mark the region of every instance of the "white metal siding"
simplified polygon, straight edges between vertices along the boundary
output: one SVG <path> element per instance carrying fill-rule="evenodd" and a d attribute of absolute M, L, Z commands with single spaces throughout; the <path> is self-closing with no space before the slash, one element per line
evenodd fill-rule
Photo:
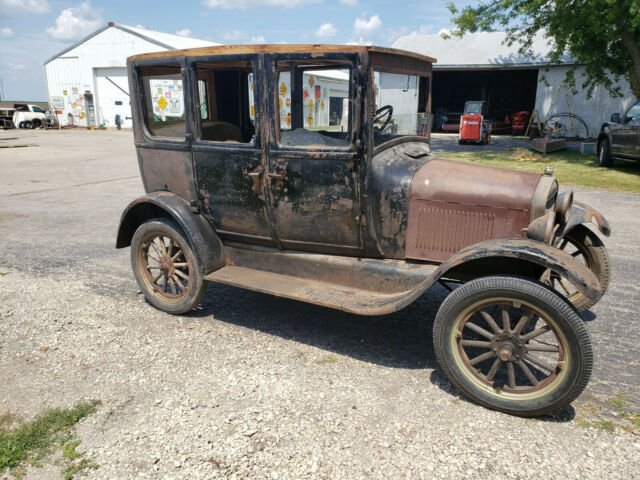
<path fill-rule="evenodd" d="M 570 112 L 580 116 L 587 124 L 589 131 L 589 136 L 596 137 L 602 124 L 610 119 L 612 113 L 623 112 L 636 101 L 629 85 L 626 81 L 620 84 L 623 96 L 612 98 L 603 87 L 596 87 L 591 98 L 587 98 L 586 90 L 582 90 L 581 86 L 583 81 L 584 67 L 578 66 L 575 77 L 578 92 L 575 96 L 569 90 L 569 97 L 568 106 L 564 87 L 560 90 L 552 108 L 552 103 L 557 90 L 562 84 L 569 66 L 554 66 L 546 73 L 543 68 L 539 70 L 539 79 L 536 96 L 536 110 L 541 114 L 541 122 L 550 113 Z M 549 87 L 542 80 L 542 76 L 546 77 Z"/>
<path fill-rule="evenodd" d="M 132 128 L 131 113 L 129 97 L 125 92 L 129 92 L 129 88 L 126 68 L 100 68 L 95 70 L 96 92 L 96 96 L 98 100 L 96 107 L 98 123 L 108 125 L 115 125 L 115 116 L 120 114 L 122 121 L 122 128 Z M 122 103 L 118 106 L 116 103 Z"/>
<path fill-rule="evenodd" d="M 98 123 L 103 123 L 108 127 L 115 126 L 115 112 L 108 113 L 104 106 L 109 103 L 109 98 L 101 99 L 95 82 L 97 78 L 94 73 L 101 69 L 126 68 L 126 58 L 133 55 L 150 52 L 162 51 L 166 49 L 112 26 L 45 65 L 48 93 L 50 97 L 65 97 L 63 113 L 58 115 L 61 124 L 67 124 L 69 112 L 73 115 L 76 125 L 87 126 L 84 96 L 87 93 L 93 94 L 96 108 Z M 131 112 L 128 97 L 123 104 L 125 112 L 123 117 L 131 117 Z M 103 111 L 104 115 L 100 115 L 99 106 Z M 109 90 L 102 89 L 109 94 Z"/>

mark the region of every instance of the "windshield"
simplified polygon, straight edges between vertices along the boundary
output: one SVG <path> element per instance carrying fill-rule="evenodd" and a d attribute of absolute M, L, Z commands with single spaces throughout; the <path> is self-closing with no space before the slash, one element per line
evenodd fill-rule
<path fill-rule="evenodd" d="M 374 66 L 375 102 L 375 112 L 373 126 L 374 145 L 376 146 L 396 138 L 406 136 L 421 136 L 428 137 L 430 129 L 429 115 L 427 111 L 428 95 L 428 78 L 410 74 L 389 73 L 380 71 L 376 71 Z"/>

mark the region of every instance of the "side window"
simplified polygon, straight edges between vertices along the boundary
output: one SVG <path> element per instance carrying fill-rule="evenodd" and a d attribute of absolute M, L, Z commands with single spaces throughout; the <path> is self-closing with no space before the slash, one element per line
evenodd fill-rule
<path fill-rule="evenodd" d="M 640 125 L 640 101 L 637 104 L 631 107 L 628 111 L 625 116 L 624 123 L 628 123 L 635 126 Z"/>
<path fill-rule="evenodd" d="M 186 133 L 185 111 L 183 83 L 180 66 L 150 67 L 142 68 L 140 72 L 143 114 L 147 129 L 153 136 L 162 137 L 178 138 L 183 139 Z"/>
<path fill-rule="evenodd" d="M 255 120 L 254 87 L 252 67 L 251 62 L 240 62 L 203 63 L 196 64 L 198 83 L 198 93 L 201 129 L 201 140 L 209 141 L 235 143 L 255 143 Z"/>
<path fill-rule="evenodd" d="M 277 123 L 279 127 L 278 144 L 285 146 L 345 147 L 351 146 L 351 133 L 350 66 L 316 63 L 312 65 L 296 64 L 289 62 L 278 62 L 278 106 L 279 118 Z"/>
<path fill-rule="evenodd" d="M 40 107 L 36 106 L 32 106 L 32 108 L 33 112 L 40 113 L 45 113 Z"/>

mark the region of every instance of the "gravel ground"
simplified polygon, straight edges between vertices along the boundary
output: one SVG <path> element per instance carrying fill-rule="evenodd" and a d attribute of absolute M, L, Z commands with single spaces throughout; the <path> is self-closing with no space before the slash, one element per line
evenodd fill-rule
<path fill-rule="evenodd" d="M 100 399 L 103 406 L 78 425 L 79 449 L 101 466 L 85 478 L 256 478 L 279 479 L 322 478 L 438 478 L 493 479 L 640 478 L 640 438 L 607 402 L 613 394 L 624 395 L 633 410 L 640 410 L 639 334 L 627 326 L 638 319 L 640 305 L 639 196 L 592 190 L 577 190 L 576 197 L 601 209 L 613 225 L 614 235 L 607 240 L 615 272 L 609 294 L 586 315 L 598 352 L 594 377 L 586 392 L 570 407 L 550 418 L 522 419 L 490 411 L 463 400 L 439 371 L 431 348 L 431 323 L 446 292 L 437 286 L 403 311 L 381 317 L 362 317 L 221 285 L 212 285 L 201 309 L 186 316 L 169 316 L 150 307 L 139 292 L 130 270 L 128 250 L 114 250 L 116 227 L 123 207 L 142 192 L 130 132 L 46 131 L 0 131 L 0 144 L 32 146 L 0 150 L 0 413 L 12 412 L 27 420 L 47 407 L 70 406 L 81 399 Z M 62 468 L 51 461 L 43 468 L 29 468 L 27 478 L 62 478 Z M 611 432 L 592 423 L 600 417 L 620 425 Z"/>

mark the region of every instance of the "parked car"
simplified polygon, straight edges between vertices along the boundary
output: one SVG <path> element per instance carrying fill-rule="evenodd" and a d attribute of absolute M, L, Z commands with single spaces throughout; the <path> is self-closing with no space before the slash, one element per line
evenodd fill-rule
<path fill-rule="evenodd" d="M 18 128 L 28 128 L 26 129 L 38 128 L 47 123 L 49 117 L 45 111 L 37 105 L 27 104 L 14 104 L 14 111 L 12 120 L 14 125 Z"/>
<path fill-rule="evenodd" d="M 576 399 L 589 381 L 593 363 L 593 348 L 587 327 L 578 313 L 599 301 L 610 280 L 606 249 L 591 225 L 607 236 L 611 230 L 605 218 L 593 208 L 573 201 L 572 191 L 559 192 L 557 180 L 549 174 L 526 173 L 446 159 L 429 153 L 432 58 L 394 49 L 361 46 L 263 45 L 259 46 L 224 46 L 140 55 L 128 59 L 134 136 L 140 170 L 146 194 L 130 203 L 121 217 L 116 248 L 130 247 L 134 277 L 149 303 L 166 313 L 181 314 L 199 306 L 210 282 L 223 283 L 363 315 L 383 315 L 405 308 L 438 282 L 452 290 L 440 307 L 433 325 L 434 351 L 443 371 L 466 396 L 485 406 L 518 415 L 538 415 L 558 409 Z"/>
<path fill-rule="evenodd" d="M 615 158 L 636 160 L 640 159 L 640 100 L 627 110 L 621 118 L 620 113 L 615 113 L 610 117 L 610 122 L 603 124 L 598 139 L 597 146 L 599 165 L 606 167 L 611 167 Z"/>

